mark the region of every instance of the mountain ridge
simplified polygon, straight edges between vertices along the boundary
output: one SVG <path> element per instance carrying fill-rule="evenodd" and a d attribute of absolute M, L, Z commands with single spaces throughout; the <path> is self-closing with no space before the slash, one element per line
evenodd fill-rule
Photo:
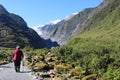
<path fill-rule="evenodd" d="M 0 6 L 0 46 L 5 47 L 13 48 L 14 47 L 17 45 L 20 45 L 22 47 L 27 47 L 27 46 L 35 48 L 41 48 L 45 47 L 45 44 L 43 39 L 32 29 L 28 28 L 27 24 L 22 17 L 19 16 L 15 14 L 11 13 L 9 13 L 1 4 Z"/>
<path fill-rule="evenodd" d="M 104 0 L 100 5 L 94 8 L 89 8 L 85 9 L 82 11 L 76 14 L 69 19 L 67 20 L 64 19 L 57 23 L 58 24 L 52 25 L 53 26 L 47 24 L 47 27 L 46 25 L 43 27 L 42 28 L 38 27 L 38 29 L 40 29 L 40 31 L 44 32 L 45 33 L 41 34 L 41 37 L 45 38 L 43 39 L 47 39 L 49 38 L 54 41 L 57 41 L 59 45 L 63 45 L 67 43 L 68 42 L 70 38 L 79 33 L 83 31 L 84 29 L 84 25 L 85 25 L 87 20 L 90 18 L 100 10 L 106 6 L 109 2 L 109 0 Z M 39 30 L 38 31 L 36 32 L 39 32 Z M 51 26 L 51 30 L 50 28 Z"/>

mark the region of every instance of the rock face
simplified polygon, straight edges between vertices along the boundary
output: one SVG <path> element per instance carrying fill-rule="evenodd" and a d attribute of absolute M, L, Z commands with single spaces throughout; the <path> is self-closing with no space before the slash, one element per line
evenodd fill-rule
<path fill-rule="evenodd" d="M 27 47 L 25 46 L 36 48 L 41 48 L 45 47 L 45 45 L 44 41 L 33 29 L 29 28 L 28 27 L 26 23 L 20 16 L 10 13 L 1 5 L 0 6 L 0 46 L 5 47 L 9 47 L 11 48 L 17 46 L 15 45 L 20 45 L 22 47 Z"/>
<path fill-rule="evenodd" d="M 59 45 L 63 45 L 67 43 L 68 40 L 79 32 L 82 32 L 85 26 L 87 20 L 90 18 L 99 11 L 107 5 L 110 1 L 111 0 L 104 0 L 103 3 L 101 3 L 98 7 L 92 8 L 88 8 L 84 10 L 83 11 L 78 13 L 79 14 L 75 14 L 70 16 L 66 19 L 62 20 L 56 24 L 51 24 L 53 25 L 49 24 L 45 25 L 42 27 L 38 27 L 39 30 L 43 32 L 42 33 L 41 37 L 45 38 L 43 39 L 47 39 L 49 38 L 53 41 L 57 41 Z"/>

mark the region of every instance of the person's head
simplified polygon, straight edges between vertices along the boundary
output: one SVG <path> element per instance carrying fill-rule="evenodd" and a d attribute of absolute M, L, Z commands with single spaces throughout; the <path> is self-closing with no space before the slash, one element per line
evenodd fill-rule
<path fill-rule="evenodd" d="M 20 46 L 18 45 L 17 44 L 16 49 L 20 49 Z"/>

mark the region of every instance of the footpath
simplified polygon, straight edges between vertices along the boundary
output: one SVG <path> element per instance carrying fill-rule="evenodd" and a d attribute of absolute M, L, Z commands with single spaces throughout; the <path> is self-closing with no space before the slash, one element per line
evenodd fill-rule
<path fill-rule="evenodd" d="M 31 70 L 23 66 L 21 66 L 20 72 L 15 72 L 14 68 L 14 64 L 12 63 L 8 63 L 10 64 L 0 65 L 0 80 L 36 80 L 38 79 L 34 78 L 36 76 L 33 76 L 29 73 L 31 73 Z"/>

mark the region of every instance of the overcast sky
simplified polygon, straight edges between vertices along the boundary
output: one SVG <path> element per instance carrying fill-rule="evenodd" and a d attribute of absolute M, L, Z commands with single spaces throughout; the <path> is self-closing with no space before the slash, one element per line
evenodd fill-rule
<path fill-rule="evenodd" d="M 32 27 L 45 24 L 50 22 L 51 21 L 63 19 L 67 16 L 71 15 L 73 13 L 79 12 L 86 8 L 90 8 L 98 6 L 102 1 L 103 3 L 103 0 L 0 0 L 0 4 L 1 4 L 11 13 L 12 13 L 16 14 L 20 16 L 25 20 L 29 27 Z"/>

